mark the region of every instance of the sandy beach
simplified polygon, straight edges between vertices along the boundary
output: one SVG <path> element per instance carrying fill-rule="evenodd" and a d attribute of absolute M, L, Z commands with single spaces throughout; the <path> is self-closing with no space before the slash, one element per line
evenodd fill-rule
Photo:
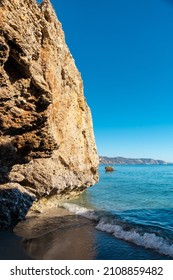
<path fill-rule="evenodd" d="M 96 231 L 94 222 L 82 217 L 76 216 L 61 207 L 56 209 L 51 209 L 43 214 L 39 214 L 33 213 L 26 218 L 26 220 L 21 222 L 15 227 L 14 232 L 0 232 L 0 259 L 38 259 L 42 260 L 65 259 L 94 259 L 94 249 L 93 238 Z"/>
<path fill-rule="evenodd" d="M 15 228 L 13 232 L 4 231 L 0 232 L 0 260 L 28 260 L 32 259 L 39 260 L 96 260 L 94 259 L 111 260 L 128 260 L 130 254 L 130 259 L 172 259 L 167 256 L 162 255 L 158 256 L 154 251 L 147 250 L 141 247 L 123 240 L 117 239 L 112 235 L 96 229 L 96 223 L 83 217 L 73 214 L 62 208 L 58 208 L 56 209 L 49 209 L 48 211 L 41 214 L 36 213 L 28 216 L 25 221 L 20 222 Z"/>

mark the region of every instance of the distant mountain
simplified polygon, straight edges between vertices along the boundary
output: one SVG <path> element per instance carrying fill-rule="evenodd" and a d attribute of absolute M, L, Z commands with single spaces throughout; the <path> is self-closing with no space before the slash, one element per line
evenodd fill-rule
<path fill-rule="evenodd" d="M 151 164 L 155 165 L 164 164 L 169 164 L 165 161 L 161 160 L 156 160 L 148 158 L 138 158 L 140 159 L 133 158 L 135 159 L 131 158 L 117 157 L 112 157 L 100 156 L 99 158 L 100 162 L 98 163 L 103 164 L 120 164 L 124 165 L 131 164 L 131 165 L 136 164 L 141 165 L 146 164 L 144 165 Z"/>

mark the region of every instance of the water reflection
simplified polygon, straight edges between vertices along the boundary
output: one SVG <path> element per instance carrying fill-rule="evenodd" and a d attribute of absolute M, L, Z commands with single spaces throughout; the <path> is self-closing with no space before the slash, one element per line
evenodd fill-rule
<path fill-rule="evenodd" d="M 82 217 L 71 215 L 67 215 L 63 217 L 57 216 L 51 217 L 47 217 L 41 216 L 28 218 L 26 221 L 19 223 L 15 229 L 15 233 L 20 236 L 23 237 L 22 242 L 22 247 L 26 254 L 34 259 L 52 260 L 59 259 L 68 259 L 72 260 L 79 259 L 81 260 L 86 259 L 95 259 L 94 240 L 94 222 L 88 220 Z"/>

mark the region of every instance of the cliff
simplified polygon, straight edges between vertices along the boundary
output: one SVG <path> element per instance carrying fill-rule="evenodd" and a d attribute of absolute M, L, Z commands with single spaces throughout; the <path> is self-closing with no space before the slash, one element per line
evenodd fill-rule
<path fill-rule="evenodd" d="M 100 156 L 99 159 L 100 164 L 131 164 L 129 165 L 135 164 L 140 165 L 151 164 L 155 165 L 162 164 L 166 164 L 168 163 L 162 160 L 156 160 L 148 158 L 141 158 L 137 159 L 133 158 L 115 157 L 112 157 Z"/>
<path fill-rule="evenodd" d="M 25 193 L 38 198 L 54 195 L 61 195 L 73 192 L 79 192 L 92 185 L 98 180 L 97 168 L 98 164 L 98 158 L 93 131 L 91 114 L 83 93 L 83 83 L 72 56 L 66 44 L 61 24 L 57 18 L 49 0 L 44 0 L 41 4 L 37 4 L 35 0 L 0 0 L 0 7 L 0 175 L 1 193 L 6 189 L 19 189 L 21 194 Z"/>

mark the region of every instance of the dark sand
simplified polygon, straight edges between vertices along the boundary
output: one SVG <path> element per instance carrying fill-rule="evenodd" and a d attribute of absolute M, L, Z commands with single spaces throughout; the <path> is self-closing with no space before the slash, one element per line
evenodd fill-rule
<path fill-rule="evenodd" d="M 20 223 L 15 227 L 14 232 L 0 232 L 0 259 L 28 259 L 51 260 L 59 259 L 64 260 L 68 259 L 72 260 L 79 259 L 94 259 L 95 257 L 93 238 L 95 230 L 95 223 L 85 218 L 74 215 L 64 209 L 59 208 L 57 209 L 51 210 L 43 214 L 29 216 L 26 220 Z"/>
<path fill-rule="evenodd" d="M 50 210 L 43 214 L 35 214 L 28 216 L 26 220 L 18 224 L 14 230 L 14 232 L 0 232 L 0 260 L 25 260 L 29 259 L 44 260 L 87 260 L 91 259 L 114 260 L 127 260 L 131 259 L 135 260 L 150 259 L 172 259 L 167 256 L 161 255 L 152 250 L 148 250 L 139 246 L 117 239 L 112 235 L 95 229 L 96 223 L 83 217 L 74 215 L 66 210 L 59 208 L 58 209 Z"/>

